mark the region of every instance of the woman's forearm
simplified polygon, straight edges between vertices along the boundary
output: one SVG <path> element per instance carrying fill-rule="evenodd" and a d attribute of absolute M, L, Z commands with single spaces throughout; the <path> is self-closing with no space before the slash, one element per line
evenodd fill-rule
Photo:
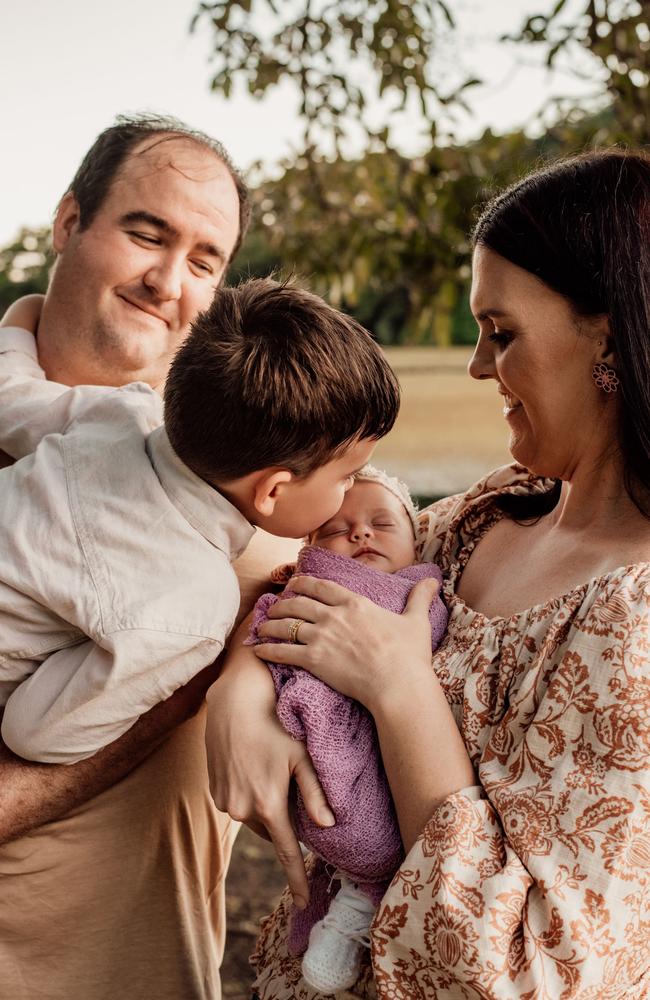
<path fill-rule="evenodd" d="M 393 796 L 405 850 L 410 850 L 437 806 L 453 792 L 476 785 L 478 781 L 458 728 L 435 674 L 431 671 L 427 679 L 420 679 L 416 688 L 396 684 L 396 690 L 387 692 L 372 709 L 379 737 L 383 761 Z"/>

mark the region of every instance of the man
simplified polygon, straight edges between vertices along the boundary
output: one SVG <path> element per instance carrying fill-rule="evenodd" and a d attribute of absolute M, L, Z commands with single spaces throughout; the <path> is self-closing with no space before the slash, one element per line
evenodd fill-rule
<path fill-rule="evenodd" d="M 211 666 L 168 700 L 141 717 L 127 734 L 93 758 L 69 767 L 25 763 L 2 748 L 0 755 L 0 843 L 0 891 L 0 998 L 9 1000 L 214 1000 L 220 996 L 218 970 L 224 945 L 223 882 L 234 835 L 233 824 L 215 809 L 209 795 L 204 743 L 203 696 L 217 673 Z M 246 189 L 222 148 L 210 139 L 170 119 L 128 118 L 102 133 L 85 158 L 56 213 L 52 236 L 57 259 L 38 329 L 39 359 L 49 378 L 70 384 L 92 383 L 118 385 L 140 378 L 155 387 L 163 382 L 172 357 L 197 313 L 207 307 L 243 237 L 250 218 Z M 291 556 L 293 550 L 267 556 L 266 568 Z"/>

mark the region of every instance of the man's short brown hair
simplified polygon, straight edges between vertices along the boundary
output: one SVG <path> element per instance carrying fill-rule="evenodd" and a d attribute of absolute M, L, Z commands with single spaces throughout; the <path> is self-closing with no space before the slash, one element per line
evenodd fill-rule
<path fill-rule="evenodd" d="M 251 210 L 248 188 L 223 145 L 202 131 L 194 129 L 174 117 L 146 113 L 118 116 L 115 123 L 100 134 L 85 155 L 66 193 L 74 194 L 79 207 L 79 223 L 82 230 L 88 228 L 105 201 L 122 166 L 135 149 L 147 139 L 152 141 L 147 147 L 173 139 L 186 139 L 214 153 L 227 169 L 236 187 L 239 203 L 239 233 L 230 258 L 236 255 L 246 234 L 250 222 Z"/>
<path fill-rule="evenodd" d="M 338 456 L 345 446 L 359 439 L 380 439 L 392 428 L 399 409 L 399 386 L 395 375 L 369 333 L 354 320 L 326 304 L 322 299 L 290 283 L 265 278 L 246 281 L 238 287 L 219 289 L 210 308 L 196 319 L 189 336 L 175 357 L 165 387 L 165 420 L 170 441 L 177 454 L 196 474 L 211 482 L 228 482 L 263 468 L 282 467 L 301 477 Z"/>

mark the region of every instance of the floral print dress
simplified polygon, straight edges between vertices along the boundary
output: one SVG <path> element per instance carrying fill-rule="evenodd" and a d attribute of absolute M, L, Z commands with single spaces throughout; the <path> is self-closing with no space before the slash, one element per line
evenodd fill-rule
<path fill-rule="evenodd" d="M 349 996 L 390 1000 L 477 998 L 484 1000 L 614 1000 L 650 998 L 650 563 L 627 566 L 589 581 L 558 598 L 506 618 L 489 619 L 465 606 L 455 590 L 476 542 L 502 515 L 493 499 L 501 493 L 539 491 L 549 484 L 511 465 L 482 480 L 465 495 L 441 501 L 421 515 L 420 558 L 437 562 L 445 577 L 443 593 L 450 615 L 448 634 L 432 660 L 482 785 L 450 795 L 437 809 L 399 869 L 378 910 L 372 929 L 372 961 Z M 318 996 L 300 977 L 300 962 L 286 953 L 286 930 L 291 898 L 286 893 L 275 912 L 264 923 L 253 962 L 258 972 L 255 988 L 261 1000 L 315 1000 Z"/>

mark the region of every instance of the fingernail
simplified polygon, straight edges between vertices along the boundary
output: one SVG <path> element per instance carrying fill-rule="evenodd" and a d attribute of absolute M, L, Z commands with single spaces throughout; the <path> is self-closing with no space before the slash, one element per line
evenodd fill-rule
<path fill-rule="evenodd" d="M 294 893 L 293 898 L 294 905 L 300 910 L 304 910 L 307 905 L 307 900 L 303 897 Z"/>
<path fill-rule="evenodd" d="M 326 827 L 331 827 L 335 825 L 336 821 L 334 814 L 328 808 L 322 808 L 319 813 L 320 825 Z"/>

